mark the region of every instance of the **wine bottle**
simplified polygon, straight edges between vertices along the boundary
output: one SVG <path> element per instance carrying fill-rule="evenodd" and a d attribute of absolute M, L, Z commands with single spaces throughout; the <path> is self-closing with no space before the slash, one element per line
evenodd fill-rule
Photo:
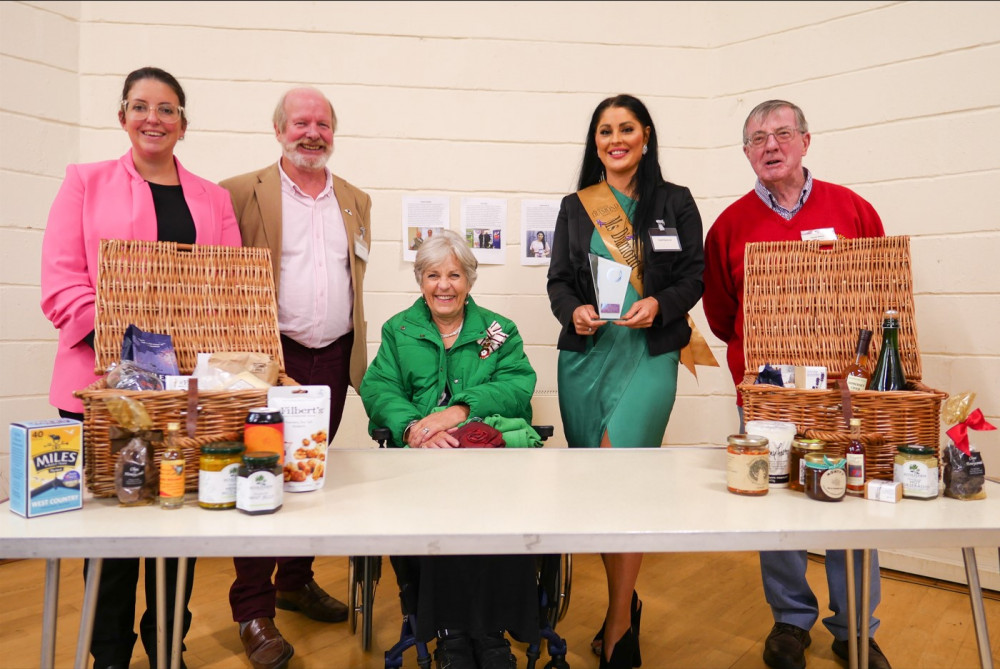
<path fill-rule="evenodd" d="M 850 440 L 845 453 L 846 458 L 847 478 L 846 493 L 852 495 L 863 496 L 866 476 L 865 465 L 865 447 L 861 440 L 861 420 L 853 417 L 850 421 Z"/>
<path fill-rule="evenodd" d="M 873 331 L 862 328 L 859 333 L 854 360 L 843 370 L 842 377 L 851 391 L 866 390 L 871 376 L 867 367 L 869 347 Z"/>
<path fill-rule="evenodd" d="M 164 451 L 160 462 L 159 495 L 160 507 L 164 509 L 175 509 L 183 507 L 185 490 L 185 464 L 182 452 L 178 443 L 180 424 L 175 422 L 169 422 L 164 440 Z"/>
<path fill-rule="evenodd" d="M 898 343 L 899 319 L 899 313 L 894 309 L 885 310 L 882 327 L 883 333 L 881 347 L 875 369 L 868 386 L 868 390 L 887 391 L 905 390 L 905 383 Z"/>

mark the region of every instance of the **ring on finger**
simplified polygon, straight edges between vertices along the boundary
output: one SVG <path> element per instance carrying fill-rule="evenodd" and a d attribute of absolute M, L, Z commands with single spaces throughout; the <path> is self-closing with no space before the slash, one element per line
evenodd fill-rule
<path fill-rule="evenodd" d="M 422 433 L 425 434 L 429 433 L 430 429 L 426 427 L 422 429 Z"/>

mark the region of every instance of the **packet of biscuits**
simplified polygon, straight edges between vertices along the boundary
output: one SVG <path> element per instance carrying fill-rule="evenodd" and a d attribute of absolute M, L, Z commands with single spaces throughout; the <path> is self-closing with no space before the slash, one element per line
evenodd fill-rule
<path fill-rule="evenodd" d="M 986 495 L 985 486 L 985 467 L 981 454 L 971 443 L 968 430 L 981 431 L 996 430 L 994 426 L 985 420 L 981 410 L 972 408 L 975 397 L 974 392 L 965 392 L 953 396 L 946 400 L 942 408 L 942 418 L 946 424 L 953 425 L 946 432 L 949 438 L 949 442 L 942 453 L 944 488 L 944 495 L 958 499 L 969 500 L 985 499 Z"/>

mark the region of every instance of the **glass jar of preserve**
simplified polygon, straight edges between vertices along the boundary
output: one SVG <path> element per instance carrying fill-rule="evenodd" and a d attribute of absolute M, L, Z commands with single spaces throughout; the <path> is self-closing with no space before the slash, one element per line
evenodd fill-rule
<path fill-rule="evenodd" d="M 804 485 L 806 495 L 814 500 L 829 502 L 839 502 L 845 497 L 847 480 L 846 469 L 846 459 L 838 457 L 831 457 L 824 453 L 809 453 L 804 456 L 806 467 Z"/>
<path fill-rule="evenodd" d="M 283 473 L 278 453 L 261 451 L 246 453 L 243 458 L 243 462 L 238 471 L 236 499 L 236 508 L 250 515 L 270 514 L 280 509 L 283 503 Z"/>
<path fill-rule="evenodd" d="M 727 454 L 727 487 L 730 492 L 742 495 L 755 496 L 766 495 L 769 487 L 769 463 L 770 455 L 768 438 L 762 436 L 743 434 L 733 434 L 728 437 Z"/>
<path fill-rule="evenodd" d="M 202 508 L 213 509 L 227 509 L 234 508 L 236 504 L 236 482 L 244 448 L 244 443 L 235 441 L 219 441 L 202 445 L 199 467 L 198 503 Z"/>
<path fill-rule="evenodd" d="M 280 464 L 284 464 L 285 445 L 284 440 L 284 420 L 279 408 L 261 407 L 249 410 L 245 423 L 244 432 L 244 443 L 247 453 L 261 451 L 278 453 Z"/>
<path fill-rule="evenodd" d="M 822 453 L 826 447 L 826 442 L 818 439 L 795 438 L 792 443 L 789 461 L 789 488 L 800 492 L 804 492 L 805 487 L 805 465 L 804 456 L 810 453 Z"/>
<path fill-rule="evenodd" d="M 939 491 L 939 462 L 936 450 L 930 447 L 915 445 L 899 446 L 894 461 L 894 481 L 903 483 L 903 496 L 908 498 L 925 499 L 932 499 L 938 497 Z"/>

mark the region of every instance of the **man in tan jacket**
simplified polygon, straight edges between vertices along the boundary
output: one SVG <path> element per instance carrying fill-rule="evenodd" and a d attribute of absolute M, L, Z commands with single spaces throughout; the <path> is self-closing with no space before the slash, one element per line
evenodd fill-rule
<path fill-rule="evenodd" d="M 330 172 L 326 165 L 332 154 L 336 119 L 332 104 L 318 89 L 297 87 L 284 93 L 275 110 L 272 124 L 283 154 L 278 162 L 263 169 L 222 181 L 221 185 L 230 192 L 244 245 L 270 248 L 277 299 L 280 336 L 287 375 L 302 385 L 328 385 L 331 390 L 331 411 L 327 444 L 331 442 L 341 422 L 348 384 L 358 388 L 366 367 L 366 327 L 363 308 L 362 291 L 370 244 L 370 196 Z M 275 608 L 300 611 L 312 619 L 335 623 L 347 619 L 347 607 L 323 591 L 313 578 L 312 557 L 233 558 L 237 577 L 230 590 L 230 602 L 247 656 L 255 669 L 278 669 L 286 666 L 294 651 L 274 625 Z"/>

